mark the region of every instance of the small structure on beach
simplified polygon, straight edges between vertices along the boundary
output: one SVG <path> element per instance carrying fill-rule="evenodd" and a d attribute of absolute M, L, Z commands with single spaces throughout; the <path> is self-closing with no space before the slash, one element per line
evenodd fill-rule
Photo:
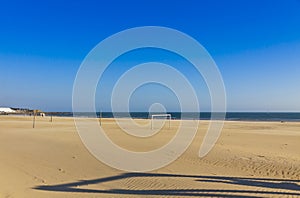
<path fill-rule="evenodd" d="M 45 113 L 43 111 L 39 110 L 34 110 L 34 113 L 38 116 L 45 117 Z"/>

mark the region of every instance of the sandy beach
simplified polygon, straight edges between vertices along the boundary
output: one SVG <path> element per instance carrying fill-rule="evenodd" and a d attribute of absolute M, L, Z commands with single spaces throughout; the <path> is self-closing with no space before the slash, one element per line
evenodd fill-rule
<path fill-rule="evenodd" d="M 52 123 L 49 117 L 37 117 L 36 128 L 32 129 L 32 117 L 14 116 L 0 116 L 0 197 L 142 197 L 181 197 L 199 196 L 208 197 L 251 197 L 300 196 L 300 123 L 294 122 L 258 122 L 226 121 L 221 135 L 217 143 L 210 153 L 202 159 L 198 157 L 199 149 L 208 126 L 208 121 L 201 121 L 196 137 L 188 149 L 179 159 L 167 166 L 156 171 L 145 173 L 127 173 L 112 168 L 102 163 L 92 156 L 82 143 L 78 135 L 72 118 L 54 118 Z M 158 134 L 148 139 L 139 139 L 122 132 L 112 119 L 102 119 L 102 125 L 108 135 L 115 143 L 127 149 L 135 151 L 145 151 L 159 148 L 172 138 L 179 121 L 171 120 L 171 129 L 165 128 Z M 137 122 L 144 123 L 148 120 L 137 120 Z"/>

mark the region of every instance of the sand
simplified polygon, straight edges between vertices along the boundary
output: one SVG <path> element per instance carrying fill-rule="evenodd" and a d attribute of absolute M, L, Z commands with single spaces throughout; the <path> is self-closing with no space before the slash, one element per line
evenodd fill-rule
<path fill-rule="evenodd" d="M 78 135 L 72 118 L 54 118 L 52 123 L 48 117 L 37 119 L 36 128 L 32 129 L 32 117 L 14 116 L 0 116 L 0 197 L 142 197 L 177 197 L 181 196 L 232 197 L 249 197 L 300 196 L 300 123 L 258 122 L 240 122 L 226 121 L 221 135 L 217 143 L 208 155 L 203 158 L 198 157 L 199 149 L 208 125 L 208 121 L 201 121 L 196 137 L 186 152 L 174 162 L 167 166 L 158 170 L 146 173 L 128 173 L 114 169 L 104 164 L 91 155 L 82 143 Z M 121 132 L 112 119 L 105 119 L 101 122 L 109 137 L 117 144 L 127 149 L 135 151 L 146 151 L 161 147 L 173 137 L 178 121 L 171 121 L 171 129 L 165 128 L 151 139 L 145 139 L 135 138 Z M 144 119 L 136 122 L 145 123 Z"/>

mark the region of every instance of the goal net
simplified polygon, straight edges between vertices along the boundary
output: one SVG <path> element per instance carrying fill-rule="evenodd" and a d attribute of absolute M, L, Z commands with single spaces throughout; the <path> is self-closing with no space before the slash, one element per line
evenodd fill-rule
<path fill-rule="evenodd" d="M 164 125 L 164 121 L 167 120 L 168 120 L 168 126 L 170 129 L 171 114 L 154 114 L 152 115 L 151 116 L 151 129 L 155 128 L 154 127 L 154 120 L 162 120 Z"/>

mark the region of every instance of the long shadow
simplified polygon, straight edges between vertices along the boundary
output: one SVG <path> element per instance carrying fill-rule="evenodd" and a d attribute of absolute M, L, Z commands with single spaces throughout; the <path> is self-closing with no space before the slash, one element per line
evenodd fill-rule
<path fill-rule="evenodd" d="M 54 185 L 43 185 L 34 187 L 34 189 L 47 191 L 64 192 L 93 193 L 124 195 L 145 195 L 178 196 L 185 196 L 230 197 L 260 197 L 263 195 L 268 195 L 270 196 L 275 195 L 300 196 L 300 188 L 299 184 L 300 180 L 282 179 L 260 178 L 235 177 L 215 176 L 184 175 L 172 174 L 137 173 L 136 173 L 125 173 L 120 175 L 90 180 L 81 180 L 76 182 Z M 138 190 L 124 189 L 117 189 L 103 190 L 91 189 L 77 188 L 81 186 L 104 183 L 105 182 L 120 180 L 130 178 L 138 178 L 140 177 L 151 177 L 174 178 L 190 178 L 198 182 L 206 182 L 221 183 L 251 187 L 261 187 L 271 189 L 268 191 L 247 190 L 205 189 L 161 189 L 157 190 L 153 189 Z M 279 192 L 283 190 L 287 190 L 288 192 Z M 275 189 L 279 191 L 274 191 Z"/>

